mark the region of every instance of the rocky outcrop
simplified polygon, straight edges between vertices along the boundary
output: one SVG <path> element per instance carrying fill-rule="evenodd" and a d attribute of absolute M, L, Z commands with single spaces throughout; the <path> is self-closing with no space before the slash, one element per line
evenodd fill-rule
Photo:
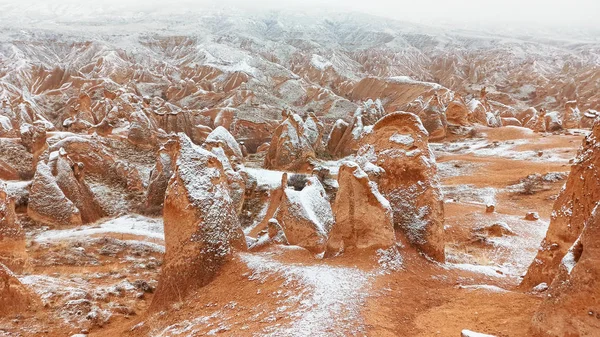
<path fill-rule="evenodd" d="M 128 135 L 128 140 L 135 144 L 139 146 L 154 146 L 156 143 L 156 136 L 157 130 L 155 125 L 153 125 L 152 121 L 143 111 L 139 111 L 139 110 L 134 112 L 129 116 L 130 124 Z"/>
<path fill-rule="evenodd" d="M 546 337 L 579 336 L 595 336 L 600 330 L 600 201 L 584 224 L 581 233 L 559 262 L 556 274 L 541 305 L 534 315 L 532 321 L 532 328 L 535 335 Z"/>
<path fill-rule="evenodd" d="M 338 177 L 339 187 L 333 207 L 333 211 L 335 215 L 335 222 L 329 234 L 325 256 L 333 256 L 345 251 L 353 249 L 378 248 L 386 248 L 394 244 L 395 240 L 392 209 L 388 201 L 381 195 L 375 182 L 370 181 L 367 175 L 355 162 L 344 162 L 339 170 Z"/>
<path fill-rule="evenodd" d="M 539 110 L 541 111 L 535 113 L 524 125 L 528 128 L 536 132 L 545 132 L 547 131 L 546 120 L 546 111 L 543 109 Z"/>
<path fill-rule="evenodd" d="M 327 149 L 328 153 L 333 154 L 337 153 L 338 146 L 340 146 L 340 142 L 345 133 L 349 126 L 349 124 L 342 119 L 338 119 L 334 124 L 328 136 L 327 143 Z"/>
<path fill-rule="evenodd" d="M 4 265 L 0 262 L 0 317 L 7 317 L 13 315 L 23 314 L 27 311 L 35 309 L 40 305 L 39 301 L 36 296 L 23 285 L 12 272 Z"/>
<path fill-rule="evenodd" d="M 386 116 L 377 122 L 373 127 L 373 131 L 364 137 L 357 155 L 357 161 L 361 166 L 378 185 L 381 192 L 390 203 L 394 214 L 394 221 L 395 229 L 400 232 L 407 241 L 432 258 L 444 262 L 444 247 L 443 228 L 444 216 L 442 195 L 439 186 L 435 158 L 428 145 L 428 134 L 421 123 L 418 117 L 413 114 L 404 112 L 398 112 Z"/>
<path fill-rule="evenodd" d="M 462 126 L 466 126 L 470 125 L 469 118 L 470 112 L 463 98 L 459 95 L 455 94 L 455 98 L 450 102 L 446 108 L 445 114 L 448 124 Z"/>
<path fill-rule="evenodd" d="M 190 292 L 209 283 L 225 263 L 230 260 L 234 249 L 247 249 L 244 235 L 239 224 L 226 176 L 221 162 L 215 155 L 193 144 L 187 136 L 180 134 L 178 152 L 174 171 L 166 192 L 163 213 L 164 219 L 166 251 L 159 284 L 152 305 L 156 309 L 173 300 L 179 300 Z"/>
<path fill-rule="evenodd" d="M 511 117 L 505 117 L 507 118 L 502 117 L 501 120 L 503 126 L 522 126 L 522 124 L 517 118 Z"/>
<path fill-rule="evenodd" d="M 358 150 L 361 138 L 371 130 L 373 124 L 378 120 L 385 115 L 385 111 L 380 101 L 367 100 L 355 111 L 352 121 L 350 124 L 338 119 L 330 133 L 327 145 L 329 153 L 335 157 L 341 158 L 353 154 Z"/>
<path fill-rule="evenodd" d="M 237 164 L 242 163 L 243 159 L 243 154 L 240 146 L 236 140 L 226 128 L 219 126 L 212 131 L 207 137 L 205 141 L 208 142 L 222 142 L 223 146 L 222 147 L 226 155 L 233 165 Z"/>
<path fill-rule="evenodd" d="M 156 159 L 156 163 L 151 172 L 146 193 L 146 203 L 147 213 L 152 214 L 158 214 L 162 213 L 165 195 L 168 184 L 174 170 L 175 160 L 174 160 L 178 148 L 178 144 L 176 140 L 168 140 L 157 152 Z"/>
<path fill-rule="evenodd" d="M 69 158 L 65 150 L 61 150 L 51 153 L 47 163 L 40 162 L 31 186 L 27 211 L 30 217 L 40 222 L 54 226 L 69 225 L 77 225 L 94 222 L 106 215 L 95 199 L 94 195 L 85 181 L 84 176 L 85 165 L 80 162 L 75 162 Z"/>
<path fill-rule="evenodd" d="M 528 124 L 530 120 L 538 115 L 538 111 L 533 107 L 528 108 L 528 109 L 518 112 L 515 117 L 520 121 L 523 126 L 529 125 Z"/>
<path fill-rule="evenodd" d="M 0 264 L 4 264 L 12 270 L 20 272 L 25 262 L 26 257 L 25 244 L 25 233 L 22 227 L 17 221 L 17 216 L 15 210 L 15 202 L 7 193 L 5 184 L 0 181 Z"/>
<path fill-rule="evenodd" d="M 447 123 L 445 109 L 437 94 L 434 94 L 428 101 L 424 101 L 422 97 L 420 97 L 414 102 L 409 105 L 406 111 L 411 112 L 418 116 L 421 120 L 423 125 L 428 132 L 430 140 L 440 140 L 445 138 L 447 133 Z"/>
<path fill-rule="evenodd" d="M 577 106 L 577 101 L 566 101 L 562 118 L 562 123 L 564 128 L 571 129 L 576 129 L 581 127 L 581 123 L 582 115 L 580 111 Z"/>
<path fill-rule="evenodd" d="M 34 157 L 32 153 L 28 151 L 26 147 L 22 144 L 20 140 L 16 138 L 0 138 L 0 179 L 9 180 L 31 179 L 33 177 L 35 170 L 34 161 Z"/>
<path fill-rule="evenodd" d="M 554 112 L 549 112 L 545 114 L 546 131 L 551 132 L 559 131 L 563 129 L 563 121 L 561 120 L 560 115 L 557 111 L 552 111 Z"/>
<path fill-rule="evenodd" d="M 600 200 L 600 122 L 597 120 L 591 133 L 586 137 L 573 165 L 569 176 L 554 205 L 549 228 L 536 257 L 530 267 L 522 283 L 524 287 L 532 287 L 542 282 L 549 283 L 555 278 L 561 261 L 582 233 L 584 224 L 589 221 L 593 209 Z"/>
<path fill-rule="evenodd" d="M 276 169 L 303 172 L 308 172 L 312 171 L 312 166 L 311 162 L 316 156 L 315 151 L 311 145 L 310 130 L 305 127 L 305 123 L 299 115 L 291 113 L 275 130 L 270 145 L 265 157 L 264 166 L 268 169 Z"/>
<path fill-rule="evenodd" d="M 42 223 L 57 226 L 70 226 L 82 224 L 81 214 L 73 202 L 67 198 L 63 191 L 59 187 L 53 174 L 49 166 L 41 162 L 38 165 L 36 173 L 31 187 L 27 212 L 31 218 Z"/>

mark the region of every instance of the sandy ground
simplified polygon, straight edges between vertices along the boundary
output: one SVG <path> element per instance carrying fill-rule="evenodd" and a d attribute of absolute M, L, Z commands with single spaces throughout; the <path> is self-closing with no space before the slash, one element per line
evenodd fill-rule
<path fill-rule="evenodd" d="M 522 194 L 518 183 L 532 173 L 569 172 L 569 161 L 580 146 L 582 134 L 541 136 L 519 128 L 481 129 L 481 138 L 433 145 L 445 194 L 445 225 L 447 262 L 443 264 L 429 262 L 408 247 L 379 251 L 370 251 L 323 260 L 299 248 L 274 246 L 258 252 L 237 254 L 214 281 L 188 298 L 173 300 L 170 306 L 147 312 L 153 293 L 127 287 L 137 279 L 143 279 L 153 286 L 157 283 L 160 267 L 162 235 L 155 219 L 126 218 L 118 221 L 144 222 L 119 232 L 113 222 L 84 229 L 89 233 L 35 231 L 30 233 L 29 254 L 33 261 L 19 277 L 33 289 L 49 298 L 45 308 L 23 316 L 0 319 L 0 336 L 67 336 L 82 332 L 94 336 L 196 336 L 211 335 L 236 336 L 459 336 L 462 329 L 509 337 L 528 336 L 529 321 L 541 298 L 539 294 L 525 293 L 516 289 L 546 231 L 553 202 L 565 180 L 547 182 L 533 195 Z M 100 325 L 87 317 L 87 309 L 79 313 L 66 310 L 72 294 L 60 293 L 69 286 L 83 288 L 85 293 L 82 297 L 110 317 Z M 475 229 L 497 222 L 507 224 L 515 235 L 481 239 Z M 528 221 L 523 218 L 530 211 L 539 212 L 540 221 Z M 56 289 L 39 280 L 44 277 L 57 281 Z M 497 212 L 486 215 L 485 204 L 494 204 Z M 119 285 L 122 289 L 99 296 L 102 291 Z M 115 253 L 110 253 L 110 244 L 122 247 Z M 278 174 L 267 178 L 266 185 L 277 180 Z"/>

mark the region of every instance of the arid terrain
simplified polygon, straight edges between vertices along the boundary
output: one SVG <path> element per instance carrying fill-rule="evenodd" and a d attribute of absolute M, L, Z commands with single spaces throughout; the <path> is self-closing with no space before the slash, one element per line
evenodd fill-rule
<path fill-rule="evenodd" d="M 176 8 L 131 13 L 120 11 L 87 12 L 76 5 L 29 7 L 13 4 L 0 6 L 0 336 L 286 336 L 553 337 L 600 336 L 600 35 L 593 31 L 563 32 L 564 36 L 540 32 L 472 31 L 413 24 L 361 14 L 227 11 L 217 10 L 196 13 Z"/>

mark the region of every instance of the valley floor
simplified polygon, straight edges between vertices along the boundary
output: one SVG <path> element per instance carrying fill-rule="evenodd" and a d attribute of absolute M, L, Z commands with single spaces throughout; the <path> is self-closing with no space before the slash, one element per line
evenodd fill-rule
<path fill-rule="evenodd" d="M 459 336 L 463 329 L 501 336 L 528 336 L 529 321 L 544 294 L 518 288 L 522 276 L 531 262 L 548 226 L 554 201 L 570 169 L 569 160 L 575 156 L 584 132 L 573 132 L 569 135 L 541 135 L 522 128 L 507 127 L 499 129 L 480 129 L 480 137 L 461 141 L 431 144 L 436 156 L 445 198 L 446 264 L 429 262 L 408 247 L 347 254 L 333 259 L 319 259 L 299 247 L 272 246 L 257 252 L 238 253 L 214 281 L 188 298 L 174 299 L 169 309 L 147 311 L 157 282 L 164 250 L 162 220 L 130 214 L 78 229 L 51 230 L 28 228 L 28 251 L 31 262 L 17 277 L 42 298 L 44 308 L 35 313 L 0 320 L 0 336 L 68 336 L 79 333 L 95 336 L 179 336 L 202 335 L 243 336 Z M 513 233 L 497 236 L 482 234 L 480 228 L 503 222 Z M 538 212 L 539 221 L 524 220 L 527 212 Z M 270 173 L 264 180 L 278 182 L 278 173 Z M 495 213 L 486 213 L 486 205 L 495 205 Z"/>

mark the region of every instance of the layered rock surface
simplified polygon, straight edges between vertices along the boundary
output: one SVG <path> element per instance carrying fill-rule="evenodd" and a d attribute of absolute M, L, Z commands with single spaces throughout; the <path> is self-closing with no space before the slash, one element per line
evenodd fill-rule
<path fill-rule="evenodd" d="M 550 283 L 556 275 L 560 262 L 571 247 L 581 234 L 585 223 L 590 219 L 592 211 L 600 199 L 600 123 L 596 121 L 593 130 L 585 139 L 574 163 L 571 168 L 571 172 L 558 198 L 555 202 L 549 228 L 536 257 L 530 267 L 523 281 L 523 286 L 532 287 L 543 282 Z"/>
<path fill-rule="evenodd" d="M 428 145 L 428 134 L 421 123 L 418 117 L 413 114 L 404 112 L 397 112 L 385 116 L 374 125 L 372 131 L 362 139 L 357 160 L 362 167 L 377 183 L 382 194 L 389 200 L 394 216 L 394 223 L 395 227 L 409 243 L 414 245 L 426 254 L 439 261 L 444 261 L 444 249 L 443 228 L 444 216 L 442 195 L 439 186 L 435 158 Z"/>
<path fill-rule="evenodd" d="M 340 168 L 338 175 L 338 181 L 339 187 L 333 207 L 333 212 L 335 216 L 335 222 L 331 229 L 327 243 L 326 256 L 332 256 L 347 250 L 371 248 L 387 248 L 395 243 L 395 238 L 392 209 L 388 201 L 381 195 L 376 184 L 368 179 L 368 175 L 354 162 L 344 162 Z"/>
<path fill-rule="evenodd" d="M 174 300 L 210 282 L 223 265 L 231 258 L 234 249 L 246 249 L 246 242 L 238 220 L 234 202 L 231 196 L 226 174 L 220 161 L 215 155 L 193 144 L 187 136 L 180 135 L 178 152 L 174 171 L 165 194 L 164 215 L 166 252 L 159 285 L 153 303 L 155 307 Z"/>

